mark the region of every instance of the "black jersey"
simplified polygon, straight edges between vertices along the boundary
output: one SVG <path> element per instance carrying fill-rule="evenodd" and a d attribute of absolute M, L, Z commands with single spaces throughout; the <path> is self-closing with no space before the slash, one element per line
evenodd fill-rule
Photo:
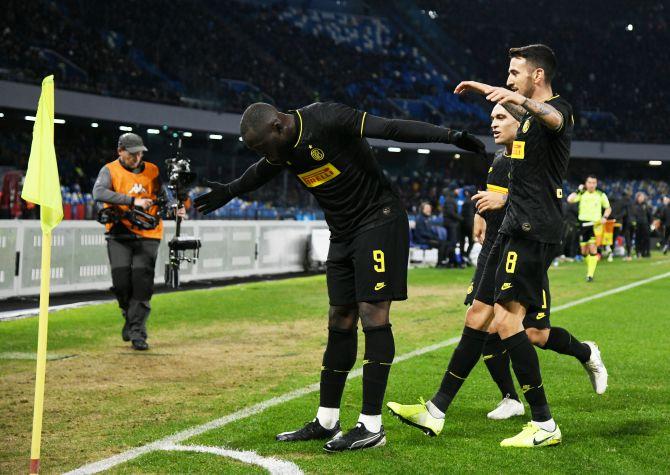
<path fill-rule="evenodd" d="M 312 193 L 323 210 L 330 230 L 332 240 L 350 239 L 357 234 L 395 219 L 403 210 L 399 199 L 379 166 L 367 141 L 363 136 L 366 113 L 338 103 L 315 103 L 295 111 L 299 131 L 297 140 L 292 149 L 282 156 L 282 165 L 290 170 L 307 190 Z"/>
<path fill-rule="evenodd" d="M 560 129 L 553 131 L 542 124 L 537 118 L 529 114 L 524 115 L 513 145 L 511 156 L 511 169 L 507 211 L 500 232 L 504 234 L 547 243 L 557 243 L 561 241 L 563 223 L 562 208 L 562 184 L 567 171 L 574 122 L 571 105 L 561 97 L 555 96 L 545 102 L 555 108 L 563 117 L 563 123 Z"/>
<path fill-rule="evenodd" d="M 505 154 L 505 150 L 501 149 L 496 152 L 488 172 L 487 179 L 487 190 L 504 194 L 508 193 L 510 170 L 510 160 L 509 156 Z M 489 240 L 494 241 L 502 224 L 506 210 L 506 206 L 500 209 L 485 211 L 482 215 L 486 222 L 486 228 L 485 241 Z"/>

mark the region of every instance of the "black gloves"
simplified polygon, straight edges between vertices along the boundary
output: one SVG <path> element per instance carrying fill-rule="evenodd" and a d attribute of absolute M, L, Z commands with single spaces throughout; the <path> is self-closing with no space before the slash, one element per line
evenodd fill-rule
<path fill-rule="evenodd" d="M 472 152 L 478 154 L 485 154 L 485 147 L 483 143 L 477 138 L 472 134 L 466 131 L 458 131 L 452 129 L 450 136 L 450 142 L 460 148 L 464 150 Z"/>
<path fill-rule="evenodd" d="M 233 199 L 235 195 L 231 192 L 229 184 L 223 184 L 216 182 L 207 181 L 206 183 L 212 190 L 200 195 L 194 199 L 194 203 L 198 211 L 204 214 L 208 214 L 213 211 L 223 206 Z"/>

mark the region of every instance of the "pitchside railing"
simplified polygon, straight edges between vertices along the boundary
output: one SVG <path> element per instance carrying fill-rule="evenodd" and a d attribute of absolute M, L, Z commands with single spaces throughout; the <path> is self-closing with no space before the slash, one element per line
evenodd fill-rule
<path fill-rule="evenodd" d="M 183 263 L 180 273 L 180 281 L 188 281 L 276 274 L 301 271 L 305 269 L 308 243 L 312 229 L 327 227 L 323 221 L 187 221 L 182 224 L 182 234 L 196 236 L 202 241 L 199 260 L 196 264 Z M 51 293 L 103 289 L 111 287 L 111 275 L 103 226 L 93 221 L 64 221 L 53 232 L 51 271 Z M 38 294 L 40 281 L 41 229 L 39 220 L 1 220 L 0 225 L 0 298 Z M 174 233 L 174 221 L 165 223 L 165 236 L 160 246 L 156 266 L 156 283 L 164 280 L 164 268 L 168 253 L 167 242 Z"/>

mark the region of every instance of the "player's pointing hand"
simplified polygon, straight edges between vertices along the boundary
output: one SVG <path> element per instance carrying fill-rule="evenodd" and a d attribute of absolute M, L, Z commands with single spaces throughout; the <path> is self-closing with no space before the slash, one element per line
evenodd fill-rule
<path fill-rule="evenodd" d="M 473 81 L 461 81 L 456 87 L 454 91 L 455 94 L 462 94 L 468 92 L 473 92 L 485 95 L 489 94 L 494 88 L 491 86 L 484 83 Z"/>
<path fill-rule="evenodd" d="M 195 198 L 194 203 L 198 211 L 202 213 L 207 214 L 225 205 L 234 197 L 230 190 L 230 186 L 227 184 L 223 184 L 216 182 L 207 181 L 207 186 L 211 187 L 211 191 L 202 194 Z"/>

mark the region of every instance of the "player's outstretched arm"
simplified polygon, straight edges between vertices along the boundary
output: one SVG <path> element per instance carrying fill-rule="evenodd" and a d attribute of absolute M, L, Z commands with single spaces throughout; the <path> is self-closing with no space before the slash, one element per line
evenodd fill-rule
<path fill-rule="evenodd" d="M 366 114 L 362 129 L 362 135 L 369 138 L 376 138 L 408 143 L 448 143 L 453 144 L 460 148 L 474 153 L 481 154 L 485 152 L 485 145 L 472 134 L 466 131 L 461 131 L 433 125 L 428 123 L 418 121 L 397 119 L 388 119 Z"/>
<path fill-rule="evenodd" d="M 562 128 L 564 119 L 563 115 L 551 105 L 528 98 L 516 92 L 503 87 L 495 87 L 474 81 L 463 81 L 457 85 L 454 91 L 457 94 L 462 94 L 468 92 L 474 92 L 486 96 L 487 100 L 500 104 L 504 107 L 519 121 L 526 112 L 534 116 L 549 129 L 556 131 Z"/>
<path fill-rule="evenodd" d="M 235 197 L 247 192 L 257 189 L 279 174 L 284 167 L 270 163 L 266 158 L 263 158 L 252 165 L 238 178 L 229 183 L 221 183 L 208 181 L 207 184 L 212 190 L 195 198 L 194 203 L 198 211 L 202 213 L 207 214 L 225 205 Z"/>

